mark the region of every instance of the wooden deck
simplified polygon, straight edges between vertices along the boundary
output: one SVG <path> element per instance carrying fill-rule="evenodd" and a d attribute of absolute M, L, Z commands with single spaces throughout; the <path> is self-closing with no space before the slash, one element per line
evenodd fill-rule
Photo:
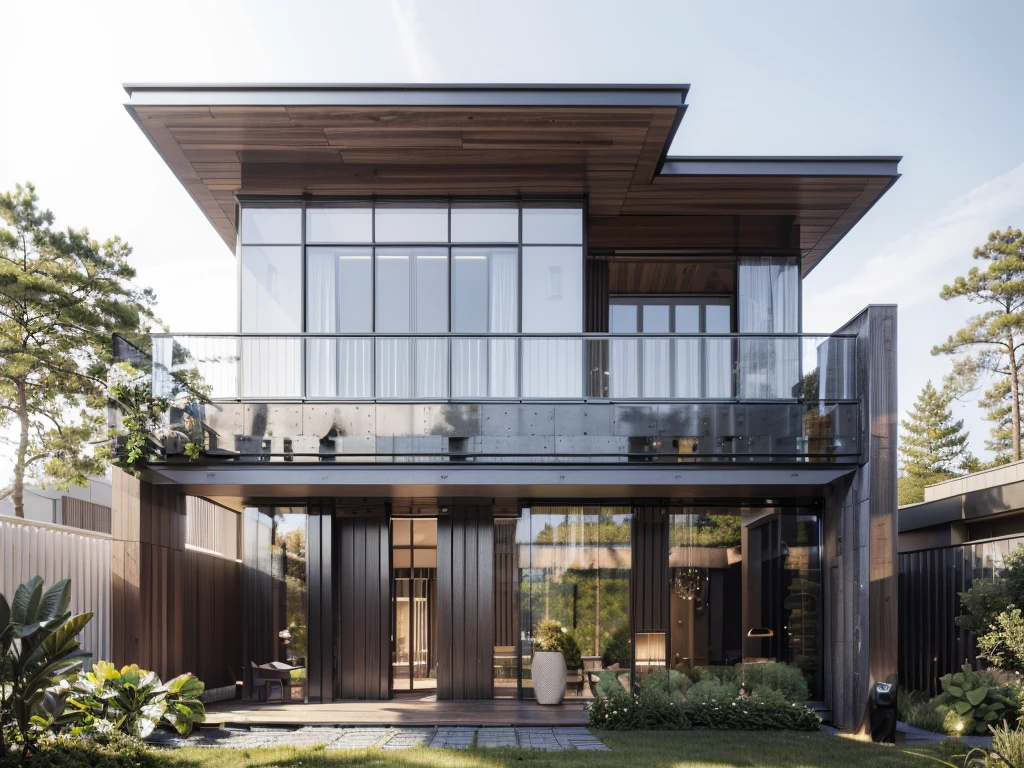
<path fill-rule="evenodd" d="M 557 706 L 541 706 L 532 701 L 502 700 L 425 701 L 417 698 L 401 698 L 388 701 L 344 701 L 325 704 L 298 704 L 264 703 L 236 700 L 210 704 L 207 709 L 207 726 L 226 725 L 365 725 L 508 726 L 512 725 L 565 726 L 584 725 L 588 721 L 583 702 L 566 702 Z"/>

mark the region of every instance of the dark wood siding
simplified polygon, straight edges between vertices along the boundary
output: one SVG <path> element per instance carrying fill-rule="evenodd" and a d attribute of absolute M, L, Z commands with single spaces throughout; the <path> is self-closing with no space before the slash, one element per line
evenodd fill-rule
<path fill-rule="evenodd" d="M 335 578 L 334 596 L 336 634 L 338 639 L 336 687 L 336 697 L 343 699 L 387 699 L 390 694 L 390 672 L 391 618 L 390 590 L 391 574 L 389 525 L 384 510 L 363 512 L 347 509 L 333 521 L 335 546 L 332 559 Z"/>
<path fill-rule="evenodd" d="M 491 506 L 454 506 L 450 516 L 441 516 L 438 522 L 438 699 L 487 699 L 493 696 L 494 599 L 493 588 L 494 525 Z"/>
<path fill-rule="evenodd" d="M 630 605 L 631 631 L 634 636 L 639 632 L 666 632 L 666 644 L 669 627 L 668 558 L 668 516 L 666 507 L 645 505 L 634 508 L 632 552 L 632 570 L 630 584 Z"/>
<path fill-rule="evenodd" d="M 518 592 L 516 534 L 517 519 L 499 519 L 494 522 L 494 646 L 516 646 L 517 640 Z"/>
<path fill-rule="evenodd" d="M 609 265 L 608 261 L 588 259 L 586 263 L 587 270 L 586 275 L 587 284 L 586 289 L 586 332 L 609 332 Z"/>
<path fill-rule="evenodd" d="M 332 552 L 334 503 L 310 504 L 308 511 L 307 550 L 307 603 L 308 641 L 307 676 L 308 696 L 310 700 L 329 701 L 334 697 L 334 682 L 336 651 L 334 640 L 334 612 Z"/>

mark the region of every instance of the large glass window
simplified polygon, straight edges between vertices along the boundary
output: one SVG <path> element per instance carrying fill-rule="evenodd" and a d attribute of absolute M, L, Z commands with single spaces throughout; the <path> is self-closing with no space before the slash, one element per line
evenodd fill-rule
<path fill-rule="evenodd" d="M 305 684 L 307 661 L 307 564 L 306 560 L 307 514 L 293 512 L 291 508 L 270 508 L 273 513 L 273 539 L 271 554 L 274 597 L 272 602 L 277 630 L 278 654 L 276 661 L 289 665 L 292 669 L 285 669 L 290 678 L 282 685 L 282 699 L 301 702 L 306 699 L 307 693 Z"/>
<path fill-rule="evenodd" d="M 810 698 L 821 696 L 821 599 L 820 518 L 812 509 L 771 507 L 751 508 L 688 507 L 670 510 L 670 597 L 669 665 L 684 674 L 697 667 L 709 669 L 776 662 L 796 667 L 807 679 Z M 720 677 L 736 677 L 736 673 L 725 670 Z"/>
<path fill-rule="evenodd" d="M 589 696 L 591 679 L 598 676 L 617 681 L 628 691 L 632 656 L 629 617 L 629 603 L 631 560 L 631 510 L 626 507 L 572 506 L 535 506 L 523 512 L 516 534 L 519 563 L 521 654 L 523 693 L 529 698 L 532 690 L 531 664 L 534 637 L 543 622 L 556 622 L 564 630 L 568 680 L 568 696 Z"/>
<path fill-rule="evenodd" d="M 248 207 L 242 210 L 241 238 L 243 244 L 269 244 L 274 245 L 301 244 L 302 209 L 296 207 L 278 208 Z"/>
<path fill-rule="evenodd" d="M 800 331 L 799 263 L 796 258 L 766 257 L 741 257 L 738 266 L 738 288 L 737 305 L 739 332 L 744 333 L 795 334 Z M 748 338 L 739 340 L 738 391 L 741 398 L 791 398 L 800 395 L 795 389 L 800 383 L 801 343 L 799 339 Z"/>

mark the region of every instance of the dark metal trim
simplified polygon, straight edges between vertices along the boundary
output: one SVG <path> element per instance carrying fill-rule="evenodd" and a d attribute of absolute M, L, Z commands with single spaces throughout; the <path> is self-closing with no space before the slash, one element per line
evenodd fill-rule
<path fill-rule="evenodd" d="M 708 157 L 679 156 L 666 158 L 659 176 L 894 176 L 899 177 L 898 165 L 903 156 L 782 156 L 776 157 L 762 156 Z"/>

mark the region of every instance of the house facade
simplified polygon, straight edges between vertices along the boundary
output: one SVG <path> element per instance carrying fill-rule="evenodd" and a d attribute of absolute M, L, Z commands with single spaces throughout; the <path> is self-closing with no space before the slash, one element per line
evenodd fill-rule
<path fill-rule="evenodd" d="M 800 668 L 814 702 L 840 728 L 861 730 L 872 685 L 896 675 L 895 307 L 870 306 L 835 332 L 806 333 L 801 321 L 802 280 L 898 178 L 898 157 L 671 157 L 667 151 L 686 110 L 686 86 L 128 86 L 128 111 L 216 229 L 238 263 L 238 333 L 160 333 L 141 343 L 115 339 L 118 357 L 150 372 L 155 394 L 177 398 L 201 383 L 208 397 L 170 415 L 179 424 L 192 417 L 204 454 L 188 461 L 172 439 L 138 478 L 117 472 L 114 491 L 115 583 L 127 620 L 115 633 L 115 652 L 146 654 L 149 636 L 167 668 L 213 654 L 259 698 L 264 675 L 253 666 L 279 661 L 297 670 L 288 697 L 309 702 L 434 694 L 441 699 L 531 698 L 533 642 L 543 621 L 557 621 L 580 651 L 568 670 L 567 695 L 588 697 L 596 677 L 629 683 L 653 671 L 774 660 Z M 237 573 L 209 586 L 234 597 L 230 624 L 221 609 L 177 604 L 173 595 L 190 495 L 234 513 L 240 543 Z M 223 627 L 200 648 L 174 633 L 175 618 Z"/>

